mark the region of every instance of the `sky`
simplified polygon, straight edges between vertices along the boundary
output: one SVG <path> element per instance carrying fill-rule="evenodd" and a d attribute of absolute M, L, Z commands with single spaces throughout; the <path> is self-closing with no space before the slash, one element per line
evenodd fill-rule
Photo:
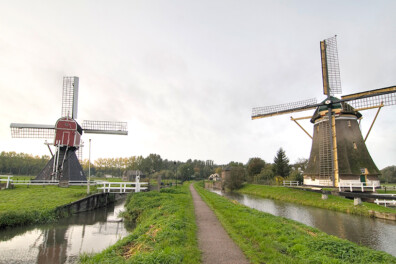
<path fill-rule="evenodd" d="M 61 114 L 62 76 L 79 76 L 79 89 L 78 122 L 85 120 L 128 121 L 128 136 L 83 134 L 85 144 L 83 158 L 89 158 L 88 142 L 91 138 L 91 159 L 159 154 L 163 159 L 185 161 L 189 159 L 212 160 L 217 164 L 226 164 L 232 161 L 246 163 L 251 157 L 259 157 L 271 163 L 279 148 L 283 148 L 292 163 L 302 158 L 309 158 L 312 140 L 286 115 L 251 121 L 252 107 L 281 104 L 312 98 L 323 100 L 319 42 L 337 34 L 339 60 L 343 95 L 396 85 L 396 24 L 394 20 L 395 0 L 359 1 L 224 0 L 141 0 L 90 1 L 78 0 L 61 1 L 57 0 L 0 0 L 0 151 L 13 151 L 39 155 L 50 155 L 43 139 L 11 139 L 10 123 L 54 124 Z M 372 157 L 379 169 L 396 164 L 396 106 L 383 107 L 366 143 Z M 361 125 L 363 137 L 367 132 L 376 110 L 361 112 L 364 116 Z M 313 125 L 307 120 L 300 123 L 312 134 Z M 292 117 L 307 116 L 313 112 L 292 113 Z"/>

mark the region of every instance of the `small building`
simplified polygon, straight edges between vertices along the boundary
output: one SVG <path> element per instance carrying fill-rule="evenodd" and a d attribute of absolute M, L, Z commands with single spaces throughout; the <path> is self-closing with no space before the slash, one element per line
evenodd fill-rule
<path fill-rule="evenodd" d="M 209 180 L 216 181 L 220 181 L 221 179 L 220 175 L 216 173 L 215 174 L 211 174 L 209 177 Z"/>

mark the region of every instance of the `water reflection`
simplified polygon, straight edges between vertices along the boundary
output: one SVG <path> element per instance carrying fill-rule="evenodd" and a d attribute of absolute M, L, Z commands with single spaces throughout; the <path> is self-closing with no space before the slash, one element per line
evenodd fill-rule
<path fill-rule="evenodd" d="M 396 257 L 396 222 L 388 220 L 375 219 L 353 215 L 312 207 L 257 197 L 250 195 L 235 193 L 226 193 L 216 190 L 211 190 L 216 193 L 225 196 L 249 207 L 278 216 L 288 218 L 319 229 L 329 234 L 378 250 L 384 251 Z"/>
<path fill-rule="evenodd" d="M 0 231 L 0 263 L 52 263 L 56 264 L 71 263 L 75 263 L 78 259 L 80 254 L 98 252 L 113 244 L 118 240 L 128 234 L 123 222 L 107 222 L 107 219 L 116 219 L 117 215 L 123 207 L 124 203 L 122 202 L 115 205 L 99 209 L 89 212 L 81 213 L 68 218 L 61 219 L 58 223 L 51 225 L 44 225 L 29 227 L 21 227 Z"/>

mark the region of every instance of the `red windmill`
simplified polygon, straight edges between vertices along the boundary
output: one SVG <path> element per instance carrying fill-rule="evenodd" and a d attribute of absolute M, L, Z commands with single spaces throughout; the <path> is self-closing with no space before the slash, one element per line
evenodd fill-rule
<path fill-rule="evenodd" d="M 36 180 L 59 180 L 60 184 L 67 186 L 69 181 L 86 181 L 86 177 L 78 160 L 76 152 L 81 146 L 81 137 L 83 133 L 126 135 L 128 134 L 126 122 L 96 121 L 83 121 L 82 126 L 76 121 L 77 115 L 79 77 L 63 77 L 62 108 L 62 117 L 57 120 L 55 125 L 22 124 L 18 123 L 11 123 L 11 134 L 13 138 L 54 138 L 53 144 L 56 149 L 55 154 L 39 174 L 37 175 Z"/>

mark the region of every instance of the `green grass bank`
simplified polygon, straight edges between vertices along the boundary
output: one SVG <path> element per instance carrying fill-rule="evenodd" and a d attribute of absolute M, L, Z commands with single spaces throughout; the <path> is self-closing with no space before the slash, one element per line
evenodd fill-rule
<path fill-rule="evenodd" d="M 28 189 L 27 186 L 16 186 L 15 188 L 3 190 L 0 191 L 0 229 L 13 226 L 35 224 L 52 222 L 56 220 L 57 216 L 55 213 L 55 209 L 59 206 L 73 202 L 86 196 L 86 187 L 77 186 L 73 186 L 66 188 L 60 188 L 56 186 L 30 186 Z"/>
<path fill-rule="evenodd" d="M 371 203 L 364 202 L 360 205 L 354 206 L 353 200 L 348 199 L 341 197 L 332 195 L 328 195 L 328 199 L 326 200 L 321 199 L 321 194 L 302 190 L 278 186 L 271 186 L 250 184 L 246 184 L 236 192 L 247 194 L 254 195 L 264 198 L 274 199 L 278 200 L 321 208 L 331 210 L 353 214 L 364 216 L 373 216 L 370 211 L 374 211 L 384 213 L 396 213 L 396 209 L 389 208 Z"/>
<path fill-rule="evenodd" d="M 194 208 L 192 198 L 187 185 L 163 189 L 159 192 L 154 191 L 142 193 L 135 193 L 128 196 L 124 216 L 126 223 L 134 223 L 136 226 L 132 233 L 115 244 L 100 253 L 93 255 L 82 255 L 80 261 L 83 263 L 200 263 L 201 256 L 197 243 L 195 217 Z"/>
<path fill-rule="evenodd" d="M 250 261 L 252 263 L 396 263 L 396 258 L 384 252 L 376 251 L 330 235 L 297 222 L 252 209 L 216 194 L 203 189 L 199 184 L 195 184 L 196 189 L 204 200 L 214 211 L 222 224 L 234 241 L 238 244 Z"/>

